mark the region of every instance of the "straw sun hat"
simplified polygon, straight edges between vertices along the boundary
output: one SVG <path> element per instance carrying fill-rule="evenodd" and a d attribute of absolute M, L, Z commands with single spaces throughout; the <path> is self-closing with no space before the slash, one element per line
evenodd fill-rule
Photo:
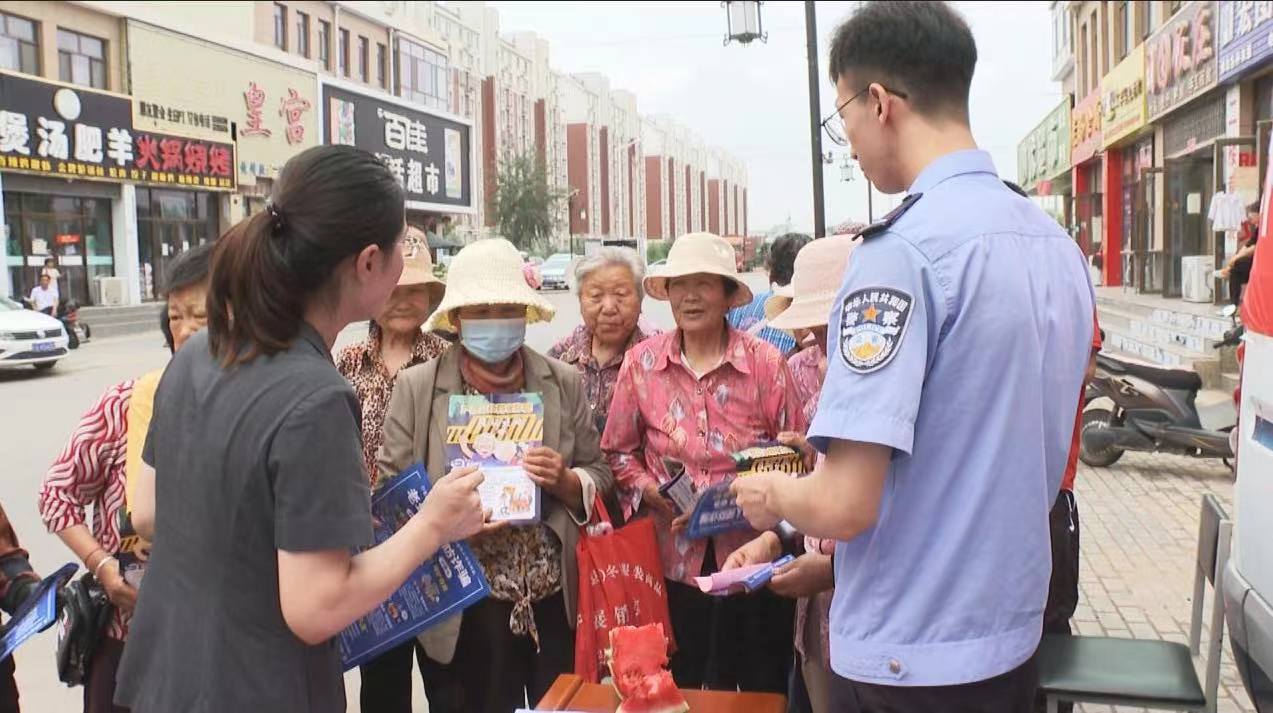
<path fill-rule="evenodd" d="M 430 305 L 436 308 L 445 295 L 447 285 L 433 273 L 433 263 L 427 245 L 427 239 L 423 232 L 413 226 L 408 228 L 403 241 L 404 268 L 396 286 L 426 285 L 429 290 Z"/>
<path fill-rule="evenodd" d="M 805 329 L 826 325 L 845 272 L 850 254 L 859 241 L 848 235 L 839 235 L 810 241 L 795 257 L 793 277 L 790 284 L 776 290 L 774 296 L 768 299 L 764 308 L 771 328 L 784 330 Z"/>
<path fill-rule="evenodd" d="M 666 263 L 657 273 L 646 277 L 644 281 L 645 291 L 655 300 L 668 301 L 668 285 L 671 279 L 696 274 L 709 274 L 722 276 L 739 286 L 730 308 L 747 305 L 753 298 L 751 290 L 738 276 L 735 251 L 726 240 L 714 234 L 705 232 L 684 235 L 674 242 L 669 252 Z"/>
<path fill-rule="evenodd" d="M 555 307 L 531 288 L 523 276 L 521 255 L 512 243 L 502 237 L 476 241 L 461 249 L 451 262 L 448 273 L 448 287 L 445 296 L 427 324 L 428 330 L 458 331 L 450 316 L 453 311 L 468 306 L 491 305 L 525 305 L 528 323 L 551 321 L 555 314 Z"/>

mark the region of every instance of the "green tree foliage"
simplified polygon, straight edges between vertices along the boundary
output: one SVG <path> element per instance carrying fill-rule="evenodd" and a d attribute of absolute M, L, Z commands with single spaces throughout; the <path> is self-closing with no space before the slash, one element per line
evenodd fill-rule
<path fill-rule="evenodd" d="M 507 155 L 500 162 L 492 204 L 495 220 L 500 234 L 515 244 L 519 249 L 529 252 L 544 252 L 550 249 L 552 238 L 562 224 L 562 210 L 569 196 L 569 189 L 550 186 L 545 166 L 531 153 L 519 155 Z"/>

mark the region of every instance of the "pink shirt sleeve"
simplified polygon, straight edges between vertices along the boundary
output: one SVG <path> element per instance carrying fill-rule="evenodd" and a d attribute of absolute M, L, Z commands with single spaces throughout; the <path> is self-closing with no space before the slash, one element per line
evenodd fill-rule
<path fill-rule="evenodd" d="M 645 425 L 641 411 L 632 374 L 635 360 L 627 359 L 621 368 L 615 386 L 606 428 L 601 444 L 619 488 L 633 495 L 642 491 L 646 484 L 657 481 L 644 467 Z"/>

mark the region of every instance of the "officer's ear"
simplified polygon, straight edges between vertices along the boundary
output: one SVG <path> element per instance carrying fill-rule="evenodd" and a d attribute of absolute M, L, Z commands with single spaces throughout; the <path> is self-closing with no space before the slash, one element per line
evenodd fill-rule
<path fill-rule="evenodd" d="M 889 93 L 881 84 L 873 83 L 869 85 L 868 91 L 875 101 L 877 120 L 883 122 L 886 118 L 886 113 L 891 107 L 887 106 L 887 102 L 889 98 Z"/>

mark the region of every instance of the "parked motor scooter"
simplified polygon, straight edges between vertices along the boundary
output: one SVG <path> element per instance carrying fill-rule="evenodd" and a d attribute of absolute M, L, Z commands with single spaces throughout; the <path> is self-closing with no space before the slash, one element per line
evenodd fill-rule
<path fill-rule="evenodd" d="M 1188 370 L 1160 368 L 1102 353 L 1096 356 L 1096 373 L 1086 386 L 1084 407 L 1096 399 L 1107 398 L 1113 402 L 1112 408 L 1091 408 L 1084 411 L 1081 429 L 1080 456 L 1084 463 L 1096 467 L 1108 466 L 1119 460 L 1125 451 L 1161 452 L 1203 458 L 1221 458 L 1228 464 L 1233 455 L 1228 432 L 1233 429 L 1213 430 L 1202 428 L 1195 401 L 1203 382 L 1198 374 Z"/>
<path fill-rule="evenodd" d="M 71 298 L 60 302 L 57 311 L 57 318 L 61 321 L 68 336 L 68 347 L 75 350 L 82 343 L 89 342 L 91 335 L 91 329 L 88 324 L 80 321 L 78 313 L 79 303 Z"/>

